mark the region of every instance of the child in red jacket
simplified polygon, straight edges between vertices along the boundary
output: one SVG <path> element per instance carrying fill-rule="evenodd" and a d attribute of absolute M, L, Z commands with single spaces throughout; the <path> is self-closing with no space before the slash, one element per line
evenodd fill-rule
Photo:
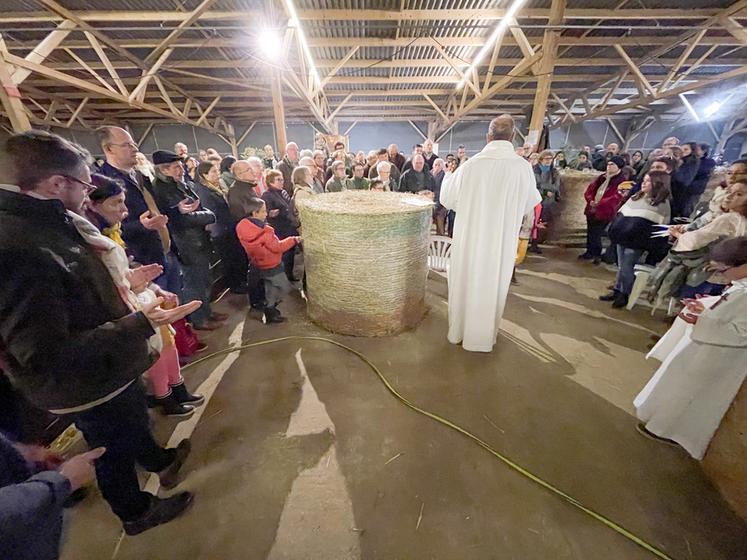
<path fill-rule="evenodd" d="M 279 323 L 285 321 L 277 307 L 283 295 L 292 289 L 282 265 L 282 254 L 294 248 L 300 241 L 300 237 L 294 236 L 279 240 L 272 227 L 265 222 L 268 214 L 264 201 L 258 198 L 251 198 L 246 204 L 246 210 L 250 216 L 241 220 L 236 227 L 237 236 L 252 263 L 259 271 L 260 276 L 264 284 L 266 301 L 263 319 L 263 323 Z"/>

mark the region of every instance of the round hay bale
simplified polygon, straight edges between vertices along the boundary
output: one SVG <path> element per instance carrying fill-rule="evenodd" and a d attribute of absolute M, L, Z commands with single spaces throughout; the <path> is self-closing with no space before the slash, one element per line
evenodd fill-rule
<path fill-rule="evenodd" d="M 426 199 L 408 194 L 372 191 L 344 191 L 313 196 L 299 201 L 308 291 L 308 312 L 314 322 L 335 333 L 362 336 L 382 336 L 394 334 L 417 325 L 427 309 L 424 302 L 427 271 L 427 258 L 432 211 L 432 204 Z"/>

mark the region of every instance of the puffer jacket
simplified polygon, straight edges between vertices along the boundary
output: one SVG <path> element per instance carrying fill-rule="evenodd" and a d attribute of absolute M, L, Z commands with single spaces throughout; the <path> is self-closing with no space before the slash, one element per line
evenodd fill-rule
<path fill-rule="evenodd" d="M 273 269 L 281 264 L 282 254 L 296 246 L 298 237 L 288 237 L 280 241 L 271 225 L 254 218 L 245 218 L 239 222 L 236 228 L 237 235 L 242 246 L 254 265 L 261 270 Z"/>
<path fill-rule="evenodd" d="M 212 250 L 209 234 L 206 230 L 206 226 L 215 222 L 216 218 L 213 212 L 203 206 L 190 214 L 183 214 L 179 211 L 178 204 L 183 200 L 187 198 L 199 200 L 198 196 L 192 188 L 184 183 L 178 183 L 169 177 L 158 174 L 153 184 L 155 199 L 160 211 L 169 217 L 168 227 L 176 247 L 179 260 L 186 265 L 193 264 Z"/>

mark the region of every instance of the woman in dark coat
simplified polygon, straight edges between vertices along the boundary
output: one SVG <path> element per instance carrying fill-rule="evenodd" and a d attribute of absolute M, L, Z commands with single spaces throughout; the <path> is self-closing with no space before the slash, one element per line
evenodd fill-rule
<path fill-rule="evenodd" d="M 268 215 L 267 221 L 274 229 L 278 239 L 282 240 L 288 237 L 297 236 L 298 232 L 295 226 L 295 219 L 290 197 L 284 187 L 284 179 L 282 173 L 276 170 L 268 170 L 264 176 L 269 189 L 261 196 L 265 202 Z M 291 282 L 298 281 L 293 275 L 295 256 L 295 249 L 283 253 L 283 263 L 286 275 Z"/>
<path fill-rule="evenodd" d="M 682 157 L 679 166 L 672 175 L 672 218 L 686 216 L 687 205 L 689 201 L 691 186 L 699 170 L 700 162 L 696 154 L 697 146 L 696 142 L 688 142 L 681 145 Z"/>
<path fill-rule="evenodd" d="M 246 279 L 247 263 L 244 251 L 239 242 L 235 230 L 235 222 L 231 216 L 225 196 L 228 190 L 222 185 L 218 167 L 209 161 L 200 163 L 196 171 L 195 190 L 203 206 L 213 212 L 217 218 L 210 230 L 211 240 L 216 252 L 220 256 L 223 272 L 227 287 L 234 293 L 246 294 Z"/>

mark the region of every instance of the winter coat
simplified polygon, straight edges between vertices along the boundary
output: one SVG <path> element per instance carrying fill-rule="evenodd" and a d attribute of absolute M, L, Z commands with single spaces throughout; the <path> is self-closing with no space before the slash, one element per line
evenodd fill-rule
<path fill-rule="evenodd" d="M 349 179 L 345 178 L 339 179 L 333 176 L 327 182 L 325 188 L 325 192 L 340 192 L 349 189 Z"/>
<path fill-rule="evenodd" d="M 140 216 L 149 210 L 143 194 L 144 189 L 155 199 L 152 183 L 148 178 L 136 171 L 131 175 L 105 162 L 101 168 L 100 173 L 121 182 L 127 188 L 125 203 L 129 214 L 122 222 L 122 237 L 127 245 L 127 250 L 136 262 L 143 264 L 164 264 L 165 259 L 163 245 L 158 231 L 146 229 L 140 221 Z"/>
<path fill-rule="evenodd" d="M 699 168 L 700 161 L 693 153 L 683 159 L 680 165 L 672 174 L 671 184 L 672 198 L 672 210 L 675 217 L 680 216 L 690 195 L 691 185 L 695 178 Z"/>
<path fill-rule="evenodd" d="M 263 194 L 262 198 L 265 202 L 268 215 L 267 221 L 273 228 L 279 238 L 283 239 L 287 237 L 297 235 L 296 227 L 294 226 L 292 208 L 290 198 L 286 199 L 280 190 L 271 188 Z M 278 215 L 270 218 L 269 213 L 273 210 L 278 210 Z"/>
<path fill-rule="evenodd" d="M 422 190 L 428 190 L 433 191 L 434 187 L 434 180 L 429 170 L 428 171 L 425 166 L 421 172 L 417 172 L 413 169 L 409 169 L 402 174 L 399 184 L 399 192 L 405 192 L 416 193 Z M 418 184 L 418 173 L 422 178 L 422 184 Z"/>
<path fill-rule="evenodd" d="M 212 238 L 222 237 L 232 231 L 234 222 L 229 209 L 227 201 L 222 194 L 211 188 L 200 181 L 196 181 L 194 185 L 194 190 L 199 197 L 203 207 L 213 212 L 216 218 L 215 224 L 210 232 Z"/>
<path fill-rule="evenodd" d="M 716 165 L 715 159 L 706 157 L 700 159 L 700 163 L 697 171 L 688 189 L 688 194 L 691 196 L 699 195 L 705 192 L 710 177 Z"/>
<path fill-rule="evenodd" d="M 5 188 L 0 189 L 0 270 L 13 272 L 0 275 L 0 357 L 5 371 L 19 390 L 36 406 L 45 410 L 59 410 L 79 407 L 106 397 L 135 380 L 153 364 L 158 356 L 149 352 L 148 339 L 156 333 L 142 312 L 131 313 L 121 298 L 109 272 L 97 253 L 81 238 L 60 200 L 40 200 Z"/>
<path fill-rule="evenodd" d="M 226 197 L 230 213 L 234 223 L 238 223 L 242 219 L 248 216 L 247 208 L 247 204 L 251 198 L 257 198 L 256 188 L 257 182 L 247 182 L 238 180 L 233 183 Z"/>
<path fill-rule="evenodd" d="M 663 301 L 667 298 L 676 296 L 685 284 L 691 287 L 697 286 L 708 280 L 713 273 L 704 269 L 709 262 L 710 247 L 706 246 L 698 250 L 683 252 L 670 251 L 666 258 L 660 262 L 647 281 L 648 300 L 652 303 L 656 300 Z"/>
<path fill-rule="evenodd" d="M 622 197 L 618 192 L 618 186 L 626 180 L 622 173 L 619 173 L 611 178 L 603 196 L 594 209 L 590 206 L 594 201 L 598 190 L 604 182 L 606 178 L 606 174 L 602 174 L 593 181 L 586 190 L 584 195 L 586 202 L 585 215 L 598 221 L 603 222 L 612 222 L 622 201 Z"/>
<path fill-rule="evenodd" d="M 349 179 L 347 183 L 348 189 L 353 190 L 370 190 L 370 180 L 364 177 L 358 178 L 352 177 L 354 178 Z"/>
<path fill-rule="evenodd" d="M 297 243 L 297 237 L 288 237 L 280 241 L 271 226 L 254 218 L 245 218 L 239 222 L 236 228 L 237 235 L 246 253 L 254 265 L 260 270 L 270 270 L 280 265 L 283 253 L 293 248 Z"/>
<path fill-rule="evenodd" d="M 661 245 L 668 245 L 667 238 L 652 238 L 654 224 L 662 225 L 671 223 L 671 210 L 669 202 L 665 201 L 655 206 L 651 205 L 649 198 L 644 196 L 638 199 L 629 199 L 622 207 L 609 228 L 609 236 L 612 242 L 628 248 L 643 250 L 659 249 Z"/>
<path fill-rule="evenodd" d="M 389 154 L 389 162 L 398 168 L 399 173 L 403 172 L 403 167 L 405 166 L 406 160 L 403 154 L 399 153 L 393 157 Z"/>
<path fill-rule="evenodd" d="M 412 167 L 412 159 L 408 159 L 401 169 L 402 174 L 403 176 L 406 171 L 408 171 L 413 168 Z M 425 172 L 430 172 L 431 167 L 430 166 L 426 160 L 423 170 Z"/>
<path fill-rule="evenodd" d="M 183 214 L 179 211 L 178 204 L 183 200 L 187 198 L 200 200 L 193 188 L 184 183 L 178 183 L 172 179 L 161 175 L 157 176 L 154 186 L 155 199 L 161 212 L 169 217 L 168 227 L 173 241 L 177 248 L 177 252 L 180 262 L 186 265 L 194 264 L 199 257 L 211 252 L 212 248 L 206 226 L 215 222 L 216 218 L 213 212 L 201 205 L 197 210 L 188 214 Z"/>
<path fill-rule="evenodd" d="M 291 162 L 286 156 L 276 165 L 276 169 L 282 173 L 284 180 L 284 189 L 292 196 L 292 175 L 293 171 L 299 164 Z"/>
<path fill-rule="evenodd" d="M 542 196 L 543 201 L 548 198 L 548 194 L 552 192 L 554 200 L 559 200 L 560 194 L 560 175 L 557 169 L 553 167 L 544 172 L 538 164 L 533 167 L 537 188 Z"/>

